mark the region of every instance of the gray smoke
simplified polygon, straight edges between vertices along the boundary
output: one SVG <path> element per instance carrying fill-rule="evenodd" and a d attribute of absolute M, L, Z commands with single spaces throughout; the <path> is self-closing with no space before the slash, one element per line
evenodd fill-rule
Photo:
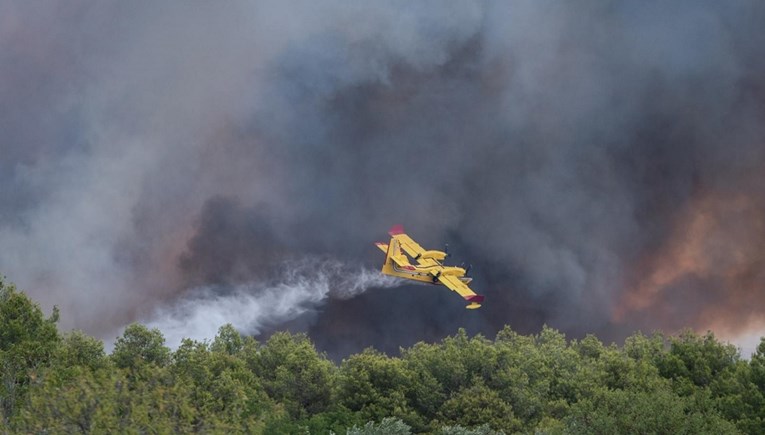
<path fill-rule="evenodd" d="M 0 271 L 47 307 L 61 306 L 63 328 L 77 327 L 102 337 L 113 337 L 124 324 L 160 313 L 195 312 L 190 303 L 271 288 L 287 259 L 329 257 L 354 270 L 379 266 L 383 255 L 371 244 L 400 222 L 425 246 L 439 249 L 447 241 L 459 260 L 474 264 L 475 289 L 488 297 L 483 309 L 467 312 L 453 294 L 434 287 L 410 286 L 364 293 L 347 300 L 330 295 L 306 314 L 250 329 L 289 328 L 305 330 L 332 356 L 374 345 L 390 352 L 421 339 L 438 339 L 461 326 L 490 335 L 505 324 L 529 333 L 545 322 L 573 334 L 596 332 L 615 340 L 637 328 L 711 328 L 731 336 L 762 327 L 760 314 L 765 306 L 765 230 L 765 27 L 765 5 L 757 1 L 546 2 L 541 1 L 247 2 L 175 4 L 83 0 L 57 4 L 2 2 L 0 10 Z"/>

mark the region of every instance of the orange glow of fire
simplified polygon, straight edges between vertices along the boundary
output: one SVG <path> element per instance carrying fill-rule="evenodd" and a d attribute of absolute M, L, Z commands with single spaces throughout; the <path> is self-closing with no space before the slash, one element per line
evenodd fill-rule
<path fill-rule="evenodd" d="M 713 329 L 725 335 L 735 335 L 755 324 L 762 324 L 763 316 L 757 312 L 757 307 L 765 307 L 765 291 L 761 272 L 765 263 L 765 210 L 762 203 L 745 195 L 726 196 L 721 194 L 708 194 L 689 204 L 685 212 L 679 216 L 672 236 L 659 252 L 652 255 L 640 266 L 636 267 L 639 277 L 638 282 L 626 291 L 612 313 L 612 320 L 619 323 L 646 310 L 653 310 L 663 304 L 674 284 L 687 277 L 718 283 L 720 288 L 713 290 L 715 298 L 699 291 L 693 294 L 703 301 L 713 301 L 706 304 L 688 320 L 688 326 L 698 330 Z M 662 306 L 662 316 L 672 315 L 673 307 Z"/>

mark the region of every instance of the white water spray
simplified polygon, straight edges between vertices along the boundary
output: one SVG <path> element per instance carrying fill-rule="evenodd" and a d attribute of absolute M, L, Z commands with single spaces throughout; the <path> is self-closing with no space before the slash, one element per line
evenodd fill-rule
<path fill-rule="evenodd" d="M 249 282 L 223 292 L 217 287 L 202 287 L 190 291 L 188 295 L 171 306 L 157 309 L 146 324 L 150 327 L 157 328 L 165 335 L 168 346 L 176 348 L 184 337 L 196 340 L 211 340 L 216 334 L 220 326 L 229 323 L 242 333 L 256 334 L 262 331 L 264 327 L 277 325 L 294 319 L 301 315 L 322 305 L 328 298 L 343 299 L 351 298 L 373 288 L 388 288 L 400 285 L 398 280 L 363 267 L 346 265 L 336 260 L 310 258 L 284 263 L 278 279 L 267 282 Z"/>

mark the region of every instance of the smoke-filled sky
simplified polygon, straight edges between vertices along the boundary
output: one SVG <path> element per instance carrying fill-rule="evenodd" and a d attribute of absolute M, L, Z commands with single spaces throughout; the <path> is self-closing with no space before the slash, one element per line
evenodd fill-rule
<path fill-rule="evenodd" d="M 522 332 L 535 332 L 544 322 L 575 336 L 591 332 L 615 341 L 637 330 L 710 329 L 727 338 L 765 334 L 765 15 L 762 1 L 418 1 L 331 1 L 214 2 L 86 1 L 50 2 L 0 1 L 0 271 L 46 307 L 61 306 L 63 328 L 78 328 L 109 340 L 131 321 L 143 321 L 200 338 L 199 325 L 230 321 L 244 332 L 262 335 L 276 329 L 304 330 L 334 358 L 372 345 L 387 351 L 454 333 L 459 326 L 491 336 L 506 323 Z M 426 247 L 438 249 L 447 241 L 457 260 L 473 263 L 474 288 L 488 299 L 481 310 L 466 310 L 458 296 L 433 286 L 395 286 L 370 274 L 384 259 L 372 242 L 386 239 L 388 227 L 400 223 Z"/>

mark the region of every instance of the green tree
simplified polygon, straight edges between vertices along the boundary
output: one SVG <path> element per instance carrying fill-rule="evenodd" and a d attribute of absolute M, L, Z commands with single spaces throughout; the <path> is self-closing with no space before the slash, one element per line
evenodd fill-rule
<path fill-rule="evenodd" d="M 472 338 L 468 337 L 466 331 L 460 327 L 456 335 L 445 338 L 440 344 L 432 344 L 418 343 L 413 347 L 402 351 L 402 357 L 411 370 L 420 372 L 425 371 L 430 373 L 445 391 L 450 392 L 457 391 L 472 382 L 473 378 L 478 377 L 485 380 L 489 378 L 496 367 L 496 352 L 490 341 L 479 335 Z"/>
<path fill-rule="evenodd" d="M 665 377 L 678 380 L 686 379 L 697 386 L 704 387 L 709 385 L 713 379 L 725 370 L 734 366 L 739 359 L 738 352 L 734 345 L 720 343 L 711 332 L 701 337 L 690 331 L 685 331 L 677 337 L 670 338 L 671 349 L 657 363 L 661 374 Z"/>
<path fill-rule="evenodd" d="M 562 333 L 546 326 L 536 335 L 525 336 L 504 327 L 493 342 L 479 335 L 470 338 L 464 330 L 435 344 L 419 343 L 392 358 L 371 348 L 345 359 L 338 367 L 317 351 L 305 334 L 275 333 L 263 346 L 250 337 L 242 337 L 231 324 L 222 326 L 211 343 L 185 340 L 174 353 L 165 346 L 161 331 L 136 324 L 128 326 L 109 357 L 105 355 L 102 342 L 77 331 L 60 336 L 56 330 L 57 310 L 46 320 L 38 306 L 12 286 L 0 281 L 0 407 L 3 419 L 0 432 L 27 433 L 309 433 L 394 434 L 425 433 L 457 434 L 542 433 L 765 433 L 765 338 L 749 361 L 741 359 L 734 347 L 720 342 L 710 333 L 701 337 L 688 331 L 676 337 L 634 335 L 626 339 L 623 347 L 605 345 L 592 335 L 569 343 Z"/>
<path fill-rule="evenodd" d="M 560 401 L 571 403 L 577 401 L 577 375 L 582 367 L 580 356 L 576 350 L 568 346 L 564 334 L 545 325 L 536 337 L 536 341 L 541 359 L 544 376 L 548 379 L 549 385 L 548 396 L 550 401 Z"/>
<path fill-rule="evenodd" d="M 580 341 L 572 343 L 572 347 L 584 358 L 595 360 L 603 353 L 605 349 L 603 343 L 598 340 L 594 335 L 588 334 L 585 338 Z"/>
<path fill-rule="evenodd" d="M 442 428 L 438 433 L 441 435 L 502 435 L 505 433 L 502 431 L 496 431 L 490 428 L 489 425 L 483 425 L 471 428 L 465 428 L 459 425 L 455 426 L 447 426 Z"/>
<path fill-rule="evenodd" d="M 150 329 L 141 324 L 135 323 L 128 326 L 121 337 L 117 338 L 111 357 L 115 364 L 119 368 L 136 368 L 140 365 L 145 364 L 153 364 L 162 367 L 166 365 L 170 360 L 170 349 L 164 345 L 165 339 L 161 332 L 157 328 Z"/>
<path fill-rule="evenodd" d="M 440 412 L 439 423 L 454 424 L 466 427 L 472 427 L 487 424 L 491 429 L 513 432 L 521 429 L 523 423 L 514 416 L 512 407 L 501 399 L 497 392 L 486 387 L 480 379 L 476 379 L 475 384 L 453 394 L 444 404 Z"/>
<path fill-rule="evenodd" d="M 398 358 L 391 358 L 375 350 L 368 349 L 361 353 L 351 356 L 343 362 L 339 370 L 337 382 L 338 386 L 337 399 L 340 405 L 360 414 L 361 421 L 378 421 L 385 417 L 397 417 L 406 421 L 417 420 L 417 416 L 413 409 L 408 405 L 407 394 L 411 379 L 402 360 Z"/>
<path fill-rule="evenodd" d="M 86 367 L 92 370 L 96 370 L 106 368 L 109 362 L 104 350 L 103 342 L 87 335 L 81 331 L 76 330 L 63 335 L 64 337 L 56 355 L 56 360 L 57 364 L 63 367 Z"/>
<path fill-rule="evenodd" d="M 335 367 L 323 354 L 319 354 L 305 334 L 276 333 L 254 354 L 248 353 L 248 364 L 250 368 L 261 381 L 268 396 L 283 404 L 291 417 L 298 419 L 325 411 L 330 403 Z"/>
<path fill-rule="evenodd" d="M 765 337 L 762 337 L 756 351 L 751 358 L 751 380 L 754 384 L 761 392 L 765 393 Z"/>
<path fill-rule="evenodd" d="M 501 398 L 511 406 L 517 415 L 523 422 L 526 429 L 531 430 L 540 419 L 549 412 L 548 408 L 550 383 L 544 357 L 541 353 L 534 336 L 524 336 L 512 331 L 508 326 L 497 334 L 495 341 L 495 346 L 497 353 L 497 367 L 487 385 L 497 392 Z"/>
<path fill-rule="evenodd" d="M 593 362 L 583 364 L 580 352 L 568 345 L 563 334 L 545 325 L 537 336 L 523 336 L 506 327 L 498 333 L 494 343 L 497 349 L 497 369 L 486 384 L 498 393 L 513 409 L 522 422 L 525 430 L 532 430 L 544 418 L 559 419 L 567 415 L 570 404 L 576 401 L 583 394 L 582 389 L 589 388 L 592 378 Z"/>
<path fill-rule="evenodd" d="M 244 349 L 245 342 L 237 330 L 230 324 L 225 324 L 219 328 L 218 333 L 211 345 L 211 350 L 214 352 L 225 353 L 229 355 L 236 355 Z"/>
<path fill-rule="evenodd" d="M 130 371 L 117 371 L 108 386 L 114 391 L 116 429 L 104 431 L 108 433 L 183 433 L 190 432 L 195 428 L 194 424 L 197 420 L 198 411 L 190 402 L 190 392 L 185 384 L 177 382 L 168 370 L 155 364 L 143 364 Z M 135 376 L 135 372 L 139 372 L 141 376 Z"/>
<path fill-rule="evenodd" d="M 636 360 L 646 360 L 654 364 L 662 359 L 666 351 L 668 344 L 664 335 L 658 332 L 653 333 L 650 337 L 645 335 L 640 332 L 638 332 L 625 339 L 623 350 L 627 356 Z"/>
<path fill-rule="evenodd" d="M 54 308 L 52 315 L 46 319 L 38 305 L 33 302 L 22 292 L 18 292 L 13 284 L 7 284 L 0 276 L 0 414 L 7 423 L 25 395 L 30 383 L 49 362 L 56 350 L 60 340 L 55 324 L 58 319 L 58 310 Z"/>
<path fill-rule="evenodd" d="M 399 419 L 391 418 L 385 418 L 380 423 L 368 422 L 362 427 L 352 426 L 354 427 L 348 429 L 347 435 L 411 435 L 411 428 Z"/>
<path fill-rule="evenodd" d="M 724 371 L 710 383 L 710 392 L 715 401 L 715 406 L 725 418 L 735 423 L 742 432 L 756 434 L 765 433 L 765 381 L 765 363 L 765 338 L 760 344 L 757 351 L 752 356 L 750 361 L 737 361 L 734 367 Z"/>
<path fill-rule="evenodd" d="M 407 394 L 412 407 L 426 422 L 434 419 L 445 402 L 452 394 L 472 385 L 476 379 L 488 382 L 497 368 L 497 351 L 490 341 L 479 335 L 469 339 L 464 329 L 460 329 L 455 336 L 445 338 L 441 343 L 435 344 L 418 343 L 411 348 L 402 350 L 402 357 L 406 370 L 410 373 L 411 379 L 410 387 Z M 422 427 L 414 427 L 419 431 Z"/>
<path fill-rule="evenodd" d="M 175 383 L 183 386 L 187 392 L 190 403 L 196 411 L 194 422 L 195 430 L 206 432 L 223 429 L 249 431 L 262 424 L 261 418 L 264 412 L 270 409 L 271 405 L 260 382 L 246 366 L 245 360 L 229 353 L 231 349 L 225 346 L 214 346 L 219 351 L 211 351 L 205 343 L 184 339 L 181 345 L 172 355 L 172 363 L 168 368 L 173 375 Z M 220 335 L 213 342 L 221 342 Z M 242 350 L 247 341 L 242 339 Z"/>
<path fill-rule="evenodd" d="M 738 433 L 734 425 L 723 419 L 711 409 L 704 413 L 696 411 L 692 399 L 677 396 L 669 387 L 665 386 L 654 391 L 611 389 L 601 387 L 591 399 L 583 399 L 572 406 L 570 415 L 565 418 L 567 425 L 566 433 L 575 434 L 650 433 L 659 434 L 731 434 Z"/>
<path fill-rule="evenodd" d="M 20 433 L 73 433 L 112 432 L 118 429 L 117 403 L 114 386 L 119 375 L 112 370 L 100 370 L 96 372 L 85 370 L 81 367 L 74 367 L 63 380 L 56 376 L 46 376 L 44 380 L 31 389 L 28 402 L 15 422 L 16 431 Z"/>
<path fill-rule="evenodd" d="M 334 405 L 328 410 L 311 416 L 307 419 L 302 420 L 298 422 L 298 426 L 310 434 L 327 434 L 332 433 L 345 434 L 348 428 L 356 425 L 363 424 L 364 420 L 361 417 L 359 413 L 355 413 L 341 406 Z"/>

